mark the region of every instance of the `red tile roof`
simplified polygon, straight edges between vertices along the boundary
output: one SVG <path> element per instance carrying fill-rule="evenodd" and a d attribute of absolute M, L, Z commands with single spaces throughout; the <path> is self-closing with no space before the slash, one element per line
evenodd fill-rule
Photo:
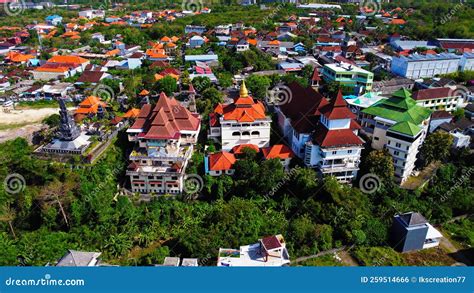
<path fill-rule="evenodd" d="M 228 170 L 232 169 L 232 168 L 236 161 L 234 154 L 227 152 L 223 151 L 218 153 L 212 154 L 209 155 L 209 169 L 213 171 L 217 171 Z"/>
<path fill-rule="evenodd" d="M 174 98 L 169 98 L 162 92 L 154 109 L 149 103 L 143 106 L 135 122 L 131 127 L 131 129 L 142 129 L 143 131 L 142 136 L 147 139 L 178 139 L 182 131 L 198 131 L 200 124 L 200 118 L 192 114 L 189 110 L 184 107 Z"/>
<path fill-rule="evenodd" d="M 293 152 L 288 146 L 280 144 L 281 145 L 276 145 L 262 149 L 263 156 L 267 159 L 275 159 L 273 158 L 281 159 L 285 159 L 294 157 L 294 153 Z"/>
<path fill-rule="evenodd" d="M 271 250 L 283 247 L 279 240 L 276 236 L 269 236 L 271 237 L 266 237 L 261 240 L 261 241 L 263 245 L 266 250 Z"/>
<path fill-rule="evenodd" d="M 363 145 L 363 141 L 356 135 L 354 133 L 352 129 L 329 130 L 320 124 L 315 131 L 314 140 L 319 146 L 324 147 L 339 147 L 346 146 Z"/>
<path fill-rule="evenodd" d="M 292 127 L 299 133 L 311 133 L 316 125 L 318 124 L 320 113 L 319 109 L 329 103 L 321 94 L 310 87 L 304 88 L 299 84 L 295 82 L 288 85 L 293 97 L 287 103 L 280 105 L 280 109 L 287 119 L 289 117 Z"/>
<path fill-rule="evenodd" d="M 441 87 L 443 88 L 435 88 L 425 89 L 419 90 L 413 93 L 412 98 L 416 100 L 423 100 L 441 98 L 452 96 L 451 94 L 455 92 L 450 89 L 451 88 L 445 87 Z"/>
<path fill-rule="evenodd" d="M 267 118 L 264 105 L 259 101 L 254 100 L 254 99 L 246 94 L 241 95 L 235 99 L 233 103 L 225 105 L 221 104 L 217 105 L 213 112 L 218 116 L 223 116 L 225 120 L 234 120 L 240 122 L 253 122 L 257 120 L 262 120 Z"/>
<path fill-rule="evenodd" d="M 321 108 L 321 112 L 326 118 L 331 119 L 355 119 L 356 117 L 357 116 L 348 109 L 347 104 L 343 98 L 341 90 L 339 90 L 337 97 L 329 104 Z"/>
<path fill-rule="evenodd" d="M 257 152 L 259 152 L 259 147 L 257 145 L 251 144 L 243 144 L 236 146 L 232 148 L 232 152 L 235 154 L 240 154 L 244 152 L 242 151 L 246 148 L 252 149 L 256 151 Z"/>

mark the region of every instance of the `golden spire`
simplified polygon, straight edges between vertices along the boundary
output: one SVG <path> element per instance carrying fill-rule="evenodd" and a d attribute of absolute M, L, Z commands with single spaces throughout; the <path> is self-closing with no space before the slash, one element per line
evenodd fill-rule
<path fill-rule="evenodd" d="M 243 80 L 240 88 L 240 97 L 248 97 L 248 91 L 245 84 L 245 80 L 244 82 Z"/>

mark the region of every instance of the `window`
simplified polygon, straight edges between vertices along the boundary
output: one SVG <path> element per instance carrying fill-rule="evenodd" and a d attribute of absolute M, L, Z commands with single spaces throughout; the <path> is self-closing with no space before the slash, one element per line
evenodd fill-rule
<path fill-rule="evenodd" d="M 232 136 L 240 136 L 240 133 L 238 132 L 234 132 L 233 131 Z"/>
<path fill-rule="evenodd" d="M 374 140 L 378 141 L 380 139 L 378 137 L 374 137 Z"/>
<path fill-rule="evenodd" d="M 348 150 L 347 153 L 350 154 L 354 151 L 351 150 Z"/>
<path fill-rule="evenodd" d="M 399 155 L 399 151 L 394 151 L 394 155 L 397 156 Z"/>
<path fill-rule="evenodd" d="M 396 147 L 399 148 L 401 147 L 401 144 L 400 143 L 396 143 Z"/>
<path fill-rule="evenodd" d="M 335 155 L 337 154 L 337 151 L 332 151 L 332 154 Z"/>

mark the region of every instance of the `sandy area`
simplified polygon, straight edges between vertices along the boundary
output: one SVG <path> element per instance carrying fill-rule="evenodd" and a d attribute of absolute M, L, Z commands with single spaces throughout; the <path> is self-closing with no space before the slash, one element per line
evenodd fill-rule
<path fill-rule="evenodd" d="M 9 113 L 6 113 L 0 110 L 0 124 L 15 124 L 34 123 L 41 122 L 45 118 L 53 114 L 59 114 L 59 108 L 43 108 L 41 109 L 33 109 L 17 110 L 13 110 Z"/>
<path fill-rule="evenodd" d="M 38 131 L 42 129 L 42 124 L 32 124 L 34 125 L 30 125 L 18 128 L 8 130 L 0 131 L 0 143 L 1 143 L 20 137 L 27 139 L 31 144 L 32 135 L 37 131 Z"/>
<path fill-rule="evenodd" d="M 17 138 L 18 137 L 22 137 L 27 139 L 31 139 L 32 134 L 42 128 L 41 122 L 44 118 L 48 117 L 53 114 L 59 114 L 59 108 L 43 108 L 41 109 L 33 109 L 13 110 L 9 113 L 4 112 L 0 108 L 0 126 L 8 125 L 12 125 L 11 129 L 0 130 L 0 143 L 4 142 L 8 140 Z M 76 109 L 74 108 L 68 108 L 69 111 Z M 20 127 L 13 127 L 17 125 Z"/>

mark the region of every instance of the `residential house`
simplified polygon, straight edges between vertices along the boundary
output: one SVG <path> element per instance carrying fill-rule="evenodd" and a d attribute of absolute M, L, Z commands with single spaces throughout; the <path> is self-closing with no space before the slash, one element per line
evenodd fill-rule
<path fill-rule="evenodd" d="M 202 37 L 198 35 L 194 35 L 196 36 L 191 37 L 189 41 L 189 47 L 192 48 L 198 48 L 205 44 L 205 39 Z"/>
<path fill-rule="evenodd" d="M 74 76 L 75 74 L 83 72 L 85 68 L 90 62 L 89 60 L 76 56 L 66 56 L 56 55 L 49 59 L 46 63 L 41 66 L 36 68 L 32 71 L 34 79 L 39 80 L 47 80 L 63 78 Z"/>
<path fill-rule="evenodd" d="M 420 213 L 414 212 L 407 213 L 396 215 L 393 220 L 391 231 L 391 240 L 395 249 L 401 252 L 417 251 L 420 250 L 439 246 L 441 238 L 444 236 L 428 222 Z"/>
<path fill-rule="evenodd" d="M 105 15 L 105 11 L 103 10 L 84 10 L 79 12 L 79 17 L 83 17 L 88 19 L 92 19 L 97 18 L 104 19 Z"/>
<path fill-rule="evenodd" d="M 93 267 L 100 266 L 101 263 L 99 258 L 102 254 L 99 252 L 86 252 L 82 251 L 68 250 L 68 252 L 57 262 L 56 267 Z"/>
<path fill-rule="evenodd" d="M 262 152 L 264 160 L 276 159 L 280 160 L 280 161 L 283 166 L 285 170 L 288 170 L 290 165 L 291 159 L 295 156 L 293 152 L 290 147 L 287 146 L 282 144 L 276 144 L 278 145 L 269 146 L 271 147 L 262 148 Z"/>
<path fill-rule="evenodd" d="M 54 26 L 57 26 L 61 24 L 63 18 L 61 16 L 57 15 L 51 15 L 47 17 L 46 16 L 46 20 L 47 24 Z"/>
<path fill-rule="evenodd" d="M 229 175 L 233 175 L 235 171 L 233 167 L 236 161 L 234 154 L 225 151 L 221 151 L 221 152 L 210 154 L 205 158 L 205 172 L 211 176 Z"/>
<path fill-rule="evenodd" d="M 218 256 L 217 265 L 219 267 L 274 267 L 289 266 L 290 262 L 290 258 L 286 246 L 286 244 L 282 235 L 275 235 L 259 239 L 259 242 L 251 245 L 241 246 L 239 250 L 235 249 L 220 248 Z"/>
<path fill-rule="evenodd" d="M 438 128 L 441 124 L 448 123 L 448 124 L 453 120 L 453 116 L 448 112 L 443 110 L 439 110 L 432 113 L 430 121 L 429 132 L 430 133 L 431 133 L 438 129 Z"/>

